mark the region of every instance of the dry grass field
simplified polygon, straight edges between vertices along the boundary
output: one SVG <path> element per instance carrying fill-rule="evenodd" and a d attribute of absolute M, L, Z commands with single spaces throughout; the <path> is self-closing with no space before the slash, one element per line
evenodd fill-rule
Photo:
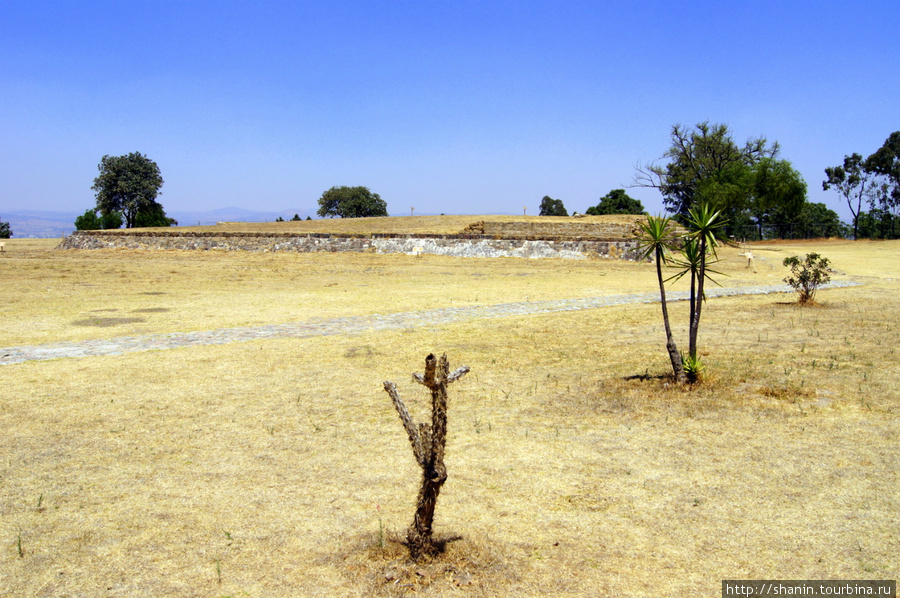
<path fill-rule="evenodd" d="M 701 347 L 709 377 L 694 389 L 670 385 L 659 304 L 510 317 L 351 335 L 268 340 L 0 366 L 0 596 L 42 597 L 569 596 L 718 596 L 722 579 L 898 579 L 900 570 L 900 243 L 822 241 L 757 245 L 755 273 L 735 249 L 723 249 L 724 286 L 776 284 L 786 275 L 781 259 L 815 250 L 830 258 L 838 279 L 862 282 L 862 286 L 821 291 L 818 306 L 799 308 L 790 294 L 710 299 L 701 325 Z M 280 323 L 344 316 L 652 291 L 656 285 L 653 265 L 599 260 L 454 259 L 437 256 L 53 250 L 57 241 L 12 239 L 1 255 L 0 347 Z M 394 380 L 417 421 L 427 417 L 426 392 L 410 378 L 429 352 L 447 352 L 452 367 L 469 364 L 472 373 L 450 387 L 447 480 L 437 505 L 436 532 L 450 541 L 440 560 L 412 566 L 398 541 L 412 517 L 420 472 L 382 382 Z M 678 341 L 686 345 L 686 304 L 672 304 Z"/>

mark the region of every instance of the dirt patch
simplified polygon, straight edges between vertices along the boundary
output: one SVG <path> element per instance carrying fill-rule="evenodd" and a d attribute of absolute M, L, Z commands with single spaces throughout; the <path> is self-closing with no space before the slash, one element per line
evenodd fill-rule
<path fill-rule="evenodd" d="M 346 564 L 345 570 L 356 586 L 366 588 L 369 596 L 407 596 L 425 593 L 429 595 L 494 595 L 498 589 L 511 587 L 519 580 L 509 556 L 503 554 L 500 549 L 481 540 L 455 536 L 444 538 L 442 554 L 426 562 L 414 563 L 409 559 L 408 550 L 400 536 L 395 533 L 385 533 L 380 535 L 367 534 L 358 538 L 349 554 L 338 555 L 335 560 Z"/>

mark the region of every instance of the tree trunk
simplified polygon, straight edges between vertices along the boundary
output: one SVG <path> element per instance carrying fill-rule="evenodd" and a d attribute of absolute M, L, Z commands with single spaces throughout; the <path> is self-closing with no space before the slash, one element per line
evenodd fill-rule
<path fill-rule="evenodd" d="M 414 520 L 407 533 L 411 558 L 415 560 L 428 556 L 433 556 L 435 549 L 432 539 L 432 530 L 435 506 L 441 488 L 448 476 L 443 461 L 446 440 L 447 404 L 446 381 L 449 375 L 449 364 L 445 353 L 438 365 L 432 353 L 426 359 L 425 373 L 422 382 L 432 393 L 432 425 L 430 437 L 430 443 L 426 443 L 424 458 L 422 484 L 418 497 Z"/>
<path fill-rule="evenodd" d="M 705 267 L 706 257 L 706 244 L 705 239 L 701 237 L 699 250 L 700 254 L 700 265 L 699 272 L 697 276 L 697 288 L 696 297 L 692 297 L 692 309 L 689 333 L 689 353 L 692 358 L 696 358 L 697 354 L 697 343 L 698 333 L 704 294 Z"/>
<path fill-rule="evenodd" d="M 429 478 L 427 474 L 423 472 L 422 486 L 417 499 L 417 505 L 413 522 L 407 532 L 407 540 L 410 556 L 414 561 L 418 561 L 425 557 L 433 556 L 437 551 L 432 538 L 434 513 L 438 496 L 441 488 L 446 479 L 446 471 L 439 473 L 434 471 L 435 477 Z"/>
<path fill-rule="evenodd" d="M 662 250 L 658 248 L 656 258 L 658 279 L 660 290 L 661 301 L 666 337 L 666 347 L 671 361 L 676 382 L 680 384 L 686 382 L 686 377 L 681 356 L 677 349 L 676 344 L 671 329 L 667 307 L 667 303 L 664 284 L 661 267 L 662 255 Z"/>
<path fill-rule="evenodd" d="M 465 365 L 450 374 L 447 356 L 443 355 L 439 363 L 432 353 L 426 358 L 424 375 L 414 374 L 414 378 L 430 390 L 432 397 L 432 420 L 430 431 L 426 424 L 414 424 L 393 383 L 385 381 L 384 386 L 391 398 L 412 444 L 414 455 L 422 470 L 422 479 L 414 519 L 407 532 L 407 542 L 411 558 L 416 561 L 435 555 L 438 551 L 432 537 L 435 505 L 442 486 L 447 478 L 447 472 L 443 461 L 444 457 L 447 428 L 447 384 L 459 379 L 470 370 Z"/>

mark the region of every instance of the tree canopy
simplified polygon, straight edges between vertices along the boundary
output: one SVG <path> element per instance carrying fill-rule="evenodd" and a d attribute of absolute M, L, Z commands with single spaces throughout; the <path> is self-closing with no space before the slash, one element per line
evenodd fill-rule
<path fill-rule="evenodd" d="M 103 214 L 120 211 L 124 217 L 126 228 L 135 227 L 139 212 L 156 214 L 156 199 L 164 182 L 157 164 L 138 151 L 122 156 L 114 156 L 104 155 L 98 167 L 100 174 L 95 178 L 92 188 L 96 193 L 96 210 Z"/>
<path fill-rule="evenodd" d="M 867 158 L 865 162 L 865 167 L 867 171 L 883 177 L 882 196 L 888 203 L 897 206 L 900 202 L 900 131 L 894 131 L 886 140 L 881 148 Z"/>
<path fill-rule="evenodd" d="M 806 186 L 801 177 L 788 162 L 778 159 L 780 150 L 778 143 L 770 143 L 763 137 L 751 138 L 741 147 L 733 139 L 727 125 L 702 122 L 691 128 L 674 124 L 671 133 L 671 146 L 663 155 L 664 164 L 654 163 L 637 167 L 636 186 L 656 188 L 661 192 L 666 209 L 684 225 L 691 209 L 700 202 L 707 202 L 721 212 L 726 222 L 725 233 L 729 235 L 740 235 L 749 226 L 760 228 L 763 223 L 773 223 L 777 220 L 790 227 L 799 217 L 806 199 Z"/>
<path fill-rule="evenodd" d="M 638 168 L 636 183 L 640 186 L 658 188 L 663 196 L 664 204 L 669 212 L 684 218 L 697 201 L 701 199 L 726 207 L 738 202 L 746 188 L 746 169 L 765 157 L 776 158 L 780 149 L 777 143 L 770 146 L 764 137 L 749 139 L 743 147 L 739 147 L 732 138 L 727 125 L 702 122 L 691 128 L 677 124 L 673 126 L 670 136 L 671 146 L 662 157 L 668 162 L 664 165 L 652 164 Z"/>
<path fill-rule="evenodd" d="M 829 208 L 823 203 L 813 203 L 807 202 L 803 207 L 800 220 L 798 224 L 798 230 L 806 238 L 818 238 L 843 237 L 843 225 L 837 213 Z"/>
<path fill-rule="evenodd" d="M 121 213 L 117 211 L 109 212 L 98 215 L 96 209 L 88 209 L 80 216 L 76 217 L 74 223 L 76 230 L 88 230 L 117 229 L 121 227 L 123 223 L 123 218 Z"/>
<path fill-rule="evenodd" d="M 862 210 L 862 202 L 864 198 L 870 198 L 874 184 L 873 175 L 865 169 L 865 164 L 862 156 L 857 153 L 845 157 L 842 165 L 825 168 L 826 178 L 823 182 L 823 190 L 835 189 L 845 199 L 853 217 L 853 237 L 858 238 L 859 215 Z"/>
<path fill-rule="evenodd" d="M 539 216 L 568 216 L 568 212 L 564 206 L 563 201 L 559 199 L 554 199 L 548 196 L 544 196 L 540 205 L 540 209 Z"/>
<path fill-rule="evenodd" d="M 614 189 L 601 198 L 597 206 L 588 207 L 585 214 L 592 215 L 625 214 L 635 214 L 640 215 L 646 213 L 644 207 L 640 201 L 629 196 L 624 189 Z"/>
<path fill-rule="evenodd" d="M 324 192 L 318 202 L 320 206 L 317 215 L 324 218 L 328 217 L 351 218 L 388 216 L 386 202 L 376 193 L 371 192 L 367 187 L 359 186 L 355 187 L 335 186 Z"/>
<path fill-rule="evenodd" d="M 807 203 L 807 185 L 801 176 L 788 161 L 771 158 L 763 158 L 750 168 L 750 178 L 751 190 L 748 199 L 747 209 L 758 230 L 759 238 L 766 238 L 762 228 L 767 226 L 780 238 L 790 237 L 794 227 L 801 222 L 804 205 Z"/>
<path fill-rule="evenodd" d="M 7 239 L 11 238 L 13 235 L 13 233 L 8 222 L 0 221 L 0 238 Z"/>
<path fill-rule="evenodd" d="M 889 135 L 881 147 L 865 159 L 859 152 L 844 156 L 843 165 L 825 168 L 826 177 L 823 183 L 823 190 L 835 189 L 846 202 L 853 216 L 852 233 L 854 238 L 896 238 L 900 233 L 897 226 L 900 219 L 900 131 L 895 131 Z M 867 201 L 871 209 L 867 214 L 863 209 L 863 200 Z"/>
<path fill-rule="evenodd" d="M 900 131 L 896 131 L 889 136 L 881 148 L 867 158 L 865 165 L 866 169 L 877 177 L 876 184 L 870 201 L 872 208 L 872 218 L 881 222 L 882 238 L 898 238 L 897 222 L 900 218 Z"/>
<path fill-rule="evenodd" d="M 168 217 L 160 204 L 154 203 L 139 209 L 135 218 L 134 223 L 134 227 L 162 227 L 177 226 L 178 222 L 173 218 Z"/>

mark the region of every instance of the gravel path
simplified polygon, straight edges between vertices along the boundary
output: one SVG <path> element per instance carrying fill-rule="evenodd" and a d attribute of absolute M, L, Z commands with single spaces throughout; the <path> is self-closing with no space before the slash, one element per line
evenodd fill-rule
<path fill-rule="evenodd" d="M 580 310 L 627 304 L 653 303 L 659 301 L 658 292 L 572 299 L 501 304 L 497 305 L 442 308 L 422 311 L 356 316 L 263 326 L 230 328 L 183 333 L 157 334 L 96 340 L 52 343 L 41 345 L 0 348 L 0 365 L 65 358 L 114 355 L 132 352 L 170 349 L 277 338 L 303 338 L 321 336 L 354 334 L 374 331 L 426 326 L 471 320 Z M 715 288 L 707 291 L 707 297 L 715 297 L 794 292 L 788 285 L 770 285 L 727 288 Z M 860 283 L 846 281 L 831 282 L 821 288 L 854 287 Z M 673 292 L 667 294 L 668 301 L 682 301 L 688 298 L 688 292 Z"/>

